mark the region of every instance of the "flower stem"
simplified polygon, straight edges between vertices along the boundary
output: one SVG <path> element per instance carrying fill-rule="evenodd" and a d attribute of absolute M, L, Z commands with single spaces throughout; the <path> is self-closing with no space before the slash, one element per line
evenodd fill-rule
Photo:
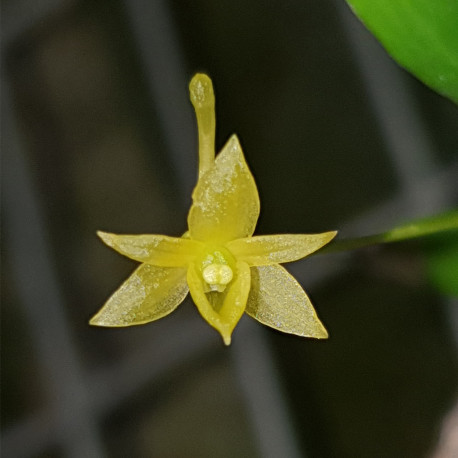
<path fill-rule="evenodd" d="M 345 251 L 371 246 L 377 244 L 395 242 L 425 236 L 444 231 L 451 230 L 458 230 L 458 210 L 454 210 L 442 214 L 410 222 L 388 231 L 373 235 L 333 241 L 315 253 L 321 254 Z"/>

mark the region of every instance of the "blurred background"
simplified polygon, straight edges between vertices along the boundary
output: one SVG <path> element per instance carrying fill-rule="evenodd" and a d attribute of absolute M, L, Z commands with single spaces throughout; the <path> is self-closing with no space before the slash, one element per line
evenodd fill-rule
<path fill-rule="evenodd" d="M 283 335 L 243 316 L 229 348 L 201 318 L 189 298 L 169 317 L 145 326 L 117 329 L 90 328 L 88 320 L 137 265 L 99 242 L 94 232 L 183 234 L 197 171 L 197 132 L 187 86 L 194 72 L 205 71 L 212 77 L 216 93 L 217 149 L 236 131 L 258 185 L 262 208 L 257 234 L 338 230 L 343 238 L 384 231 L 411 218 L 438 213 L 458 205 L 458 108 L 397 67 L 341 0 L 232 1 L 126 0 L 4 0 L 2 6 L 2 205 L 2 449 L 4 458 L 29 457 L 419 457 L 452 458 L 450 443 L 458 437 L 458 427 L 450 413 L 458 398 L 458 304 L 430 283 L 426 242 L 412 241 L 336 255 L 316 256 L 288 266 L 309 294 L 331 337 L 326 342 Z"/>

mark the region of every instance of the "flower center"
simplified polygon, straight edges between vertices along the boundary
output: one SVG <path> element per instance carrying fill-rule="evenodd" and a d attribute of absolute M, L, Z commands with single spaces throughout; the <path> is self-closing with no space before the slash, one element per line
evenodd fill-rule
<path fill-rule="evenodd" d="M 199 268 L 204 284 L 204 288 L 205 292 L 216 292 L 220 293 L 224 291 L 229 283 L 233 280 L 236 261 L 231 253 L 223 247 L 217 247 L 207 246 L 204 252 L 198 262 Z"/>
<path fill-rule="evenodd" d="M 202 270 L 202 275 L 204 280 L 208 285 L 212 291 L 223 292 L 227 284 L 232 280 L 233 276 L 233 272 L 231 268 L 227 265 L 223 264 L 210 264 Z"/>

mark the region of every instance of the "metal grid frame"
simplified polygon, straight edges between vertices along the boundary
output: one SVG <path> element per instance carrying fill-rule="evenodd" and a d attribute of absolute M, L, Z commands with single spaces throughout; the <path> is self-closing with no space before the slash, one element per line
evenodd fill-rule
<path fill-rule="evenodd" d="M 5 171 L 5 223 L 9 237 L 6 241 L 11 247 L 13 275 L 21 295 L 20 299 L 31 331 L 37 357 L 43 370 L 55 383 L 52 387 L 54 403 L 3 432 L 2 449 L 7 457 L 31 457 L 43 451 L 53 444 L 58 444 L 66 457 L 106 457 L 98 421 L 142 386 L 164 376 L 190 358 L 207 353 L 211 345 L 208 339 L 198 334 L 191 327 L 177 324 L 167 330 L 167 345 L 158 350 L 151 345 L 109 367 L 103 367 L 92 373 L 85 373 L 67 322 L 63 297 L 55 273 L 41 205 L 34 192 L 33 178 L 28 171 L 21 138 L 18 132 L 6 76 L 2 73 L 4 126 L 3 144 Z M 415 107 L 415 100 L 405 83 L 405 77 L 395 64 L 370 42 L 361 39 L 366 33 L 341 2 L 335 1 L 356 60 L 366 86 L 366 90 L 401 186 L 399 196 L 345 225 L 342 232 L 353 236 L 377 230 L 376 224 L 383 218 L 388 224 L 395 223 L 401 213 L 405 219 L 445 208 L 451 204 L 458 176 L 458 162 L 444 170 L 427 174 L 435 160 L 434 146 L 424 134 L 423 122 Z M 192 140 L 193 123 L 180 108 L 186 97 L 169 104 L 167 100 L 177 92 L 164 90 L 171 87 L 186 87 L 182 55 L 167 1 L 143 2 L 139 0 L 125 0 L 125 5 L 160 119 L 165 139 L 182 186 L 180 192 L 184 200 L 192 186 L 187 173 L 189 166 L 187 146 Z M 267 342 L 257 326 L 244 321 L 241 325 L 243 335 L 233 345 L 233 369 L 238 378 L 259 453 L 263 457 L 287 456 L 292 458 L 306 455 L 298 444 L 276 366 Z M 18 4 L 20 13 L 8 12 L 4 17 L 5 24 L 3 50 L 33 24 L 68 2 L 64 0 L 49 0 L 39 3 L 41 8 L 23 8 L 27 1 Z M 308 285 L 326 282 L 344 268 L 347 255 L 315 259 L 313 271 L 297 270 L 300 282 L 306 275 Z M 454 335 L 458 336 L 457 304 L 454 300 L 449 308 L 455 324 Z M 178 344 L 186 334 L 194 336 L 186 347 Z M 150 62 L 157 62 L 167 72 L 155 72 Z M 59 368 L 64 364 L 68 369 L 63 376 Z M 173 76 L 167 82 L 162 79 L 165 74 Z M 393 128 L 393 118 L 402 128 Z M 34 247 L 23 243 L 34 239 Z M 33 249 L 33 263 L 29 253 Z M 42 298 L 37 308 L 37 297 Z M 109 382 L 110 390 L 103 389 Z"/>

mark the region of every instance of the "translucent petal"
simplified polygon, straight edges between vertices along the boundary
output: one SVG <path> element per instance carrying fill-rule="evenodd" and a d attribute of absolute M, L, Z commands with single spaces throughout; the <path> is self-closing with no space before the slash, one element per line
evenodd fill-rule
<path fill-rule="evenodd" d="M 262 323 L 280 331 L 306 337 L 327 338 L 328 333 L 318 318 L 314 309 L 307 295 L 299 284 L 282 266 L 276 265 L 251 267 L 251 287 L 246 309 L 246 313 Z"/>
<path fill-rule="evenodd" d="M 220 243 L 239 238 L 247 237 L 253 234 L 259 214 L 260 206 L 256 185 L 245 161 L 242 150 L 237 138 L 234 134 L 217 157 L 214 166 L 201 177 L 193 193 L 193 203 L 188 218 L 189 231 L 192 239 L 210 242 Z"/>
<path fill-rule="evenodd" d="M 225 245 L 231 253 L 237 258 L 248 263 L 250 266 L 270 265 L 274 264 L 294 261 L 302 258 L 310 254 L 331 241 L 337 233 L 336 231 L 317 234 L 286 234 L 259 236 L 240 239 L 229 242 Z"/>
<path fill-rule="evenodd" d="M 142 324 L 159 319 L 167 315 L 177 308 L 180 303 L 184 300 L 189 290 L 187 285 L 185 268 L 176 268 L 158 267 L 147 264 L 141 264 L 134 272 L 108 300 L 102 308 L 89 322 L 93 325 L 111 327 L 119 327 Z"/>
<path fill-rule="evenodd" d="M 99 231 L 98 236 L 109 246 L 120 253 L 128 257 L 137 261 L 164 267 L 179 267 L 187 265 L 192 260 L 201 252 L 204 247 L 202 243 L 184 238 L 170 237 L 162 235 L 146 234 L 148 235 L 121 235 L 106 233 Z"/>
<path fill-rule="evenodd" d="M 231 334 L 244 312 L 250 287 L 250 279 L 251 275 L 249 265 L 240 261 L 237 265 L 235 278 L 228 286 L 223 294 L 215 292 L 205 294 L 204 289 L 203 280 L 194 264 L 190 265 L 188 271 L 188 283 L 191 295 L 202 317 L 213 327 L 220 332 L 225 344 L 229 345 L 231 341 Z"/>

